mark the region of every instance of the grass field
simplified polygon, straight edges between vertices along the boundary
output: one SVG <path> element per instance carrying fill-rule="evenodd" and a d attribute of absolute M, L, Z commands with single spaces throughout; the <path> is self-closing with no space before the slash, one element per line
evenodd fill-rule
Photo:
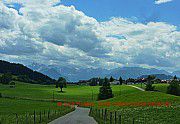
<path fill-rule="evenodd" d="M 95 107 L 93 109 L 94 114 L 90 114 L 101 124 L 104 124 L 102 116 L 98 116 L 103 114 L 102 113 L 102 109 L 107 108 L 107 123 L 110 123 L 110 111 L 112 114 L 113 122 L 114 124 L 115 116 L 115 111 L 117 114 L 117 118 L 119 114 L 120 116 L 121 114 L 121 122 L 124 124 L 128 124 L 133 123 L 133 117 L 134 119 L 134 123 L 137 124 L 145 123 L 146 124 L 174 124 L 178 124 L 180 121 L 179 114 L 180 116 L 180 97 L 178 96 L 171 95 L 161 92 L 154 92 L 140 91 L 136 91 L 138 92 L 133 92 L 129 94 L 123 94 L 114 98 L 102 101 L 97 103 Z M 156 88 L 161 91 L 165 90 L 164 86 L 165 87 L 167 87 L 167 85 L 159 85 L 155 84 L 159 87 Z M 129 102 L 130 103 L 137 103 L 135 104 L 142 103 L 146 103 L 145 107 L 141 105 L 134 106 L 130 106 Z M 101 107 L 102 103 L 106 103 L 108 102 L 112 104 L 109 106 L 105 106 Z M 125 103 L 125 105 L 120 104 L 118 105 L 113 103 Z M 166 103 L 170 103 L 168 107 L 166 107 Z M 100 114 L 98 113 L 96 109 L 100 110 Z M 163 105 L 158 106 L 158 103 L 160 103 Z M 155 106 L 152 106 L 152 103 L 155 103 Z M 100 106 L 97 105 L 99 104 Z"/>
<path fill-rule="evenodd" d="M 29 84 L 18 82 L 16 82 L 16 87 L 14 88 L 9 88 L 9 86 L 5 85 L 0 85 L 0 92 L 5 96 L 11 96 L 15 97 L 28 98 L 37 100 L 41 99 L 48 100 L 52 100 L 53 98 L 53 94 L 54 92 L 54 97 L 56 100 L 65 101 L 75 101 L 79 102 L 86 101 L 84 102 L 91 101 L 95 101 L 97 100 L 97 96 L 99 92 L 99 86 L 93 86 L 95 87 L 87 86 L 79 86 L 77 85 L 73 86 L 71 85 L 66 88 L 63 88 L 64 93 L 58 92 L 61 90 L 54 87 L 56 86 L 52 85 L 43 85 L 33 84 Z M 113 94 L 114 92 L 115 97 L 120 95 L 121 94 L 126 94 L 138 91 L 139 90 L 130 87 L 124 86 L 126 85 L 121 86 L 117 85 L 118 86 L 112 86 Z"/>
<path fill-rule="evenodd" d="M 45 102 L 26 100 L 10 99 L 6 98 L 0 98 L 0 122 L 3 124 L 12 124 L 16 123 L 17 120 L 16 115 L 17 113 L 19 123 L 25 123 L 25 121 L 28 121 L 28 123 L 33 123 L 33 115 L 35 110 L 36 116 L 36 122 L 37 124 L 40 120 L 40 112 L 42 113 L 41 122 L 47 123 L 47 122 L 63 115 L 70 112 L 71 110 L 72 112 L 74 108 L 67 107 L 61 106 L 61 107 L 56 105 L 58 104 L 54 102 Z M 52 112 L 49 115 L 49 120 L 48 117 L 48 112 Z M 26 118 L 26 115 L 28 117 Z M 56 113 L 54 112 L 57 111 Z"/>
<path fill-rule="evenodd" d="M 67 110 L 67 112 L 72 111 L 72 109 L 63 107 L 59 108 L 56 103 L 50 102 L 53 98 L 54 93 L 54 99 L 57 100 L 67 102 L 94 102 L 95 104 L 94 109 L 99 109 L 99 104 L 103 102 L 108 102 L 113 105 L 107 106 L 103 106 L 103 108 L 107 108 L 108 112 L 114 113 L 116 111 L 122 115 L 123 123 L 127 124 L 131 123 L 133 117 L 135 118 L 135 122 L 138 124 L 146 122 L 147 124 L 151 124 L 155 122 L 159 124 L 169 124 L 169 122 L 174 122 L 171 124 L 176 124 L 175 120 L 180 122 L 178 117 L 180 111 L 179 107 L 180 103 L 180 97 L 171 95 L 164 93 L 167 86 L 163 84 L 159 85 L 155 84 L 157 89 L 163 92 L 151 92 L 141 91 L 132 87 L 124 85 L 120 86 L 116 85 L 111 86 L 113 91 L 114 97 L 110 99 L 102 101 L 97 101 L 97 96 L 99 92 L 99 86 L 93 86 L 95 87 L 87 86 L 69 85 L 68 87 L 63 89 L 64 93 L 58 92 L 61 90 L 52 85 L 48 85 L 28 84 L 20 82 L 16 82 L 16 88 L 11 88 L 6 85 L 0 85 L 0 92 L 5 96 L 15 97 L 17 99 L 9 99 L 1 98 L 0 105 L 0 113 L 1 117 L 7 117 L 8 113 L 15 113 L 21 114 L 23 119 L 26 112 L 30 113 L 32 115 L 34 110 L 39 112 L 44 110 L 48 111 L 49 109 L 62 111 L 63 110 Z M 160 106 L 162 107 L 138 106 L 116 106 L 112 104 L 117 102 L 132 103 L 147 102 L 145 103 L 156 102 L 168 102 L 172 105 L 170 107 Z M 103 123 L 103 120 L 95 114 L 91 116 L 93 116 L 99 123 Z M 61 116 L 66 113 L 61 113 L 57 116 Z M 137 85 L 135 86 L 141 87 L 141 85 Z M 31 99 L 29 100 L 21 100 L 23 99 Z M 14 118 L 14 115 L 9 117 Z M 36 101 L 38 100 L 44 100 L 42 101 Z M 42 102 L 44 101 L 50 101 L 48 102 Z M 111 117 L 108 115 L 108 119 Z M 158 121 L 152 121 L 156 119 Z"/>
<path fill-rule="evenodd" d="M 155 85 L 155 90 L 161 92 L 166 93 L 167 92 L 167 88 L 169 84 L 153 84 L 154 87 Z M 141 86 L 141 84 L 136 84 L 134 85 L 141 88 L 145 89 L 145 84 L 142 84 L 142 87 Z"/>

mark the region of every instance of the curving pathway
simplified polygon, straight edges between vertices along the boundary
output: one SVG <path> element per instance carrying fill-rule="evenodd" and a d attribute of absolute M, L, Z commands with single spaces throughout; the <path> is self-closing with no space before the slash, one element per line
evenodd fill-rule
<path fill-rule="evenodd" d="M 139 87 L 131 85 L 127 85 L 129 86 L 137 89 L 142 91 L 146 91 L 145 90 Z"/>
<path fill-rule="evenodd" d="M 94 119 L 94 118 L 89 116 L 90 109 L 88 108 L 76 107 L 75 111 L 72 112 L 67 114 L 66 115 L 59 118 L 49 123 L 50 124 L 98 124 Z"/>

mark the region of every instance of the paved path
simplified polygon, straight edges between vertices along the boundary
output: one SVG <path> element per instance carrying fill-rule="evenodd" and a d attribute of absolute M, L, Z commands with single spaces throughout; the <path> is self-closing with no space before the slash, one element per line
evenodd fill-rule
<path fill-rule="evenodd" d="M 146 91 L 145 90 L 136 86 L 132 85 L 127 85 L 133 87 L 142 91 Z"/>
<path fill-rule="evenodd" d="M 67 114 L 67 115 L 61 117 L 49 123 L 50 124 L 97 124 L 97 123 L 94 119 L 94 118 L 89 116 L 90 109 L 88 108 L 76 107 L 75 111 L 72 112 Z"/>

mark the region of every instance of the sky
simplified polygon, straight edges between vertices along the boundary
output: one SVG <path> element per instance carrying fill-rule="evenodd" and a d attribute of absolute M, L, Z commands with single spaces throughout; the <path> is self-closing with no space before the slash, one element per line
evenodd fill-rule
<path fill-rule="evenodd" d="M 70 66 L 76 68 L 104 68 L 108 69 L 127 66 L 132 66 L 163 69 L 169 71 L 179 70 L 180 66 L 180 14 L 178 13 L 180 10 L 180 0 L 119 0 L 91 0 L 87 1 L 83 0 L 31 0 L 0 0 L 0 58 L 4 60 L 15 62 L 19 62 L 27 65 L 33 63 L 46 64 L 60 66 Z"/>

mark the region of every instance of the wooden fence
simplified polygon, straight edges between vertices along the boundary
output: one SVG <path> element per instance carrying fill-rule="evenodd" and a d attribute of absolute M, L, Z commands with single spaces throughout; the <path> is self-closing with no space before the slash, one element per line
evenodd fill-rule
<path fill-rule="evenodd" d="M 0 117 L 0 124 L 12 124 L 10 123 L 17 124 L 39 124 L 43 123 L 41 124 L 46 124 L 51 121 L 61 116 L 66 113 L 66 112 L 59 110 L 47 110 L 49 111 L 45 110 L 47 111 L 43 110 L 45 111 L 37 111 L 39 112 L 34 111 L 32 115 L 32 112 L 31 114 L 27 113 L 22 115 L 22 114 L 19 115 L 15 113 L 16 114 L 7 115 L 9 116 L 4 116 Z"/>

